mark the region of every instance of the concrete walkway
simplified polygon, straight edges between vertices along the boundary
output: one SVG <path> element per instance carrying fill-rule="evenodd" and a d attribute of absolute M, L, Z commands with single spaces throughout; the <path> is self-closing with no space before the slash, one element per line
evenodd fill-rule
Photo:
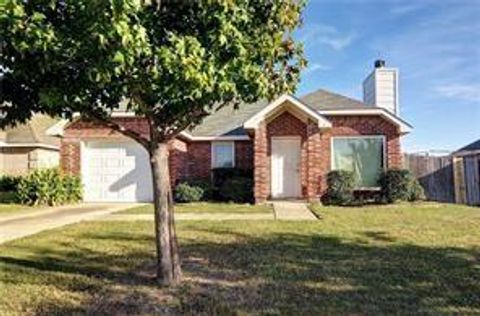
<path fill-rule="evenodd" d="M 212 221 L 235 220 L 274 220 L 274 216 L 273 213 L 252 213 L 248 214 L 232 213 L 179 213 L 175 214 L 175 221 L 190 220 L 203 220 Z M 113 214 L 101 218 L 98 220 L 107 221 L 152 221 L 154 218 L 153 214 Z"/>
<path fill-rule="evenodd" d="M 294 201 L 276 201 L 272 203 L 275 215 L 275 219 L 280 220 L 297 220 L 301 221 L 308 220 L 318 220 L 315 216 L 308 208 L 307 204 L 302 202 Z"/>
<path fill-rule="evenodd" d="M 33 210 L 29 215 L 23 212 L 19 215 L 10 215 L 0 217 L 0 244 L 5 242 L 11 240 L 27 236 L 46 230 L 55 228 L 85 220 L 93 220 L 123 209 L 134 207 L 140 204 L 113 203 L 105 204 L 89 203 L 83 204 L 59 207 L 55 207 L 38 210 Z"/>

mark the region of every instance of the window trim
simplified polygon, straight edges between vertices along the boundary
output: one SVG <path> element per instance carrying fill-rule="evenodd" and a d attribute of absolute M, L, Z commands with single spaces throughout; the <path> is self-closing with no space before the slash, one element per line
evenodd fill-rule
<path fill-rule="evenodd" d="M 355 135 L 349 136 L 345 135 L 339 136 L 332 136 L 330 142 L 330 170 L 339 170 L 334 168 L 334 140 L 337 139 L 381 139 L 383 147 L 383 156 L 382 167 L 383 171 L 387 171 L 387 143 L 386 136 L 378 134 L 376 135 Z M 379 190 L 381 186 L 374 186 L 372 187 L 356 187 L 355 190 Z"/>
<path fill-rule="evenodd" d="M 219 145 L 223 145 L 227 144 L 231 146 L 232 162 L 232 167 L 230 168 L 235 168 L 235 141 L 212 141 L 211 144 L 211 169 L 219 168 L 223 168 L 222 167 L 218 167 L 216 166 L 215 153 L 215 147 Z"/>

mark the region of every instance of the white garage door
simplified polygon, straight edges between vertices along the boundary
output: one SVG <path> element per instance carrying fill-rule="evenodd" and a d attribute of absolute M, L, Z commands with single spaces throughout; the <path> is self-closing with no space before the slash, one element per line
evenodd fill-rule
<path fill-rule="evenodd" d="M 148 153 L 142 146 L 133 141 L 123 141 L 109 142 L 93 141 L 85 143 L 82 149 L 82 179 L 84 186 L 84 200 L 88 202 L 148 202 L 153 200 L 152 187 L 152 181 Z"/>

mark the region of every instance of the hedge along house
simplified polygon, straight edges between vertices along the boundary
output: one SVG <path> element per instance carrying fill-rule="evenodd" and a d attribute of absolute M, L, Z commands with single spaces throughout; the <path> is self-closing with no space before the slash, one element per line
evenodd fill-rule
<path fill-rule="evenodd" d="M 263 101 L 241 106 L 239 110 L 224 108 L 206 118 L 201 125 L 192 130 L 183 132 L 171 142 L 170 166 L 172 183 L 182 180 L 211 178 L 211 170 L 218 167 L 249 169 L 253 171 L 255 202 L 260 203 L 270 199 L 284 199 L 288 198 L 316 200 L 326 191 L 326 175 L 332 169 L 345 169 L 355 171 L 358 188 L 364 190 L 376 189 L 378 175 L 383 169 L 402 166 L 400 137 L 411 130 L 411 126 L 398 116 L 397 71 L 386 67 L 379 60 L 373 72 L 364 83 L 365 103 L 323 90 L 318 90 L 300 98 L 285 94 L 272 102 Z M 62 133 L 61 166 L 68 173 L 81 175 L 85 190 L 85 201 L 152 201 L 151 178 L 147 152 L 138 144 L 101 124 L 78 119 L 66 124 Z M 126 128 L 133 129 L 148 137 L 148 124 L 144 119 L 127 112 L 116 112 L 113 116 L 117 122 Z"/>

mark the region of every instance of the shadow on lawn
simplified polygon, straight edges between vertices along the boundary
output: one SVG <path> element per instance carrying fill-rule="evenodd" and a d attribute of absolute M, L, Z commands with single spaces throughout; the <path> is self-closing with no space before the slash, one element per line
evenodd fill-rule
<path fill-rule="evenodd" d="M 0 262 L 13 270 L 18 266 L 37 272 L 61 272 L 78 276 L 88 276 L 87 281 L 77 277 L 79 284 L 70 280 L 63 285 L 67 290 L 93 293 L 87 303 L 79 307 L 45 302 L 38 309 L 39 313 L 55 313 L 66 314 L 74 312 L 107 313 L 156 313 L 226 315 L 241 312 L 260 314 L 304 314 L 313 315 L 323 313 L 386 314 L 447 313 L 451 312 L 474 313 L 480 311 L 480 290 L 479 249 L 431 248 L 395 243 L 382 232 L 366 232 L 365 236 L 386 243 L 373 245 L 342 241 L 337 238 L 322 235 L 284 234 L 267 234 L 257 237 L 220 228 L 189 228 L 189 233 L 217 235 L 215 240 L 182 238 L 183 265 L 185 280 L 181 287 L 169 290 L 156 288 L 153 278 L 153 253 L 129 247 L 142 242 L 149 251 L 150 244 L 145 245 L 146 238 L 142 237 L 122 240 L 129 252 L 114 255 L 78 248 L 62 252 L 40 252 L 32 259 L 17 259 L 10 257 L 0 257 Z M 102 240 L 116 240 L 117 236 L 86 234 L 88 238 Z M 232 238 L 236 241 L 222 243 L 222 238 Z M 58 277 L 50 281 L 59 287 Z"/>

